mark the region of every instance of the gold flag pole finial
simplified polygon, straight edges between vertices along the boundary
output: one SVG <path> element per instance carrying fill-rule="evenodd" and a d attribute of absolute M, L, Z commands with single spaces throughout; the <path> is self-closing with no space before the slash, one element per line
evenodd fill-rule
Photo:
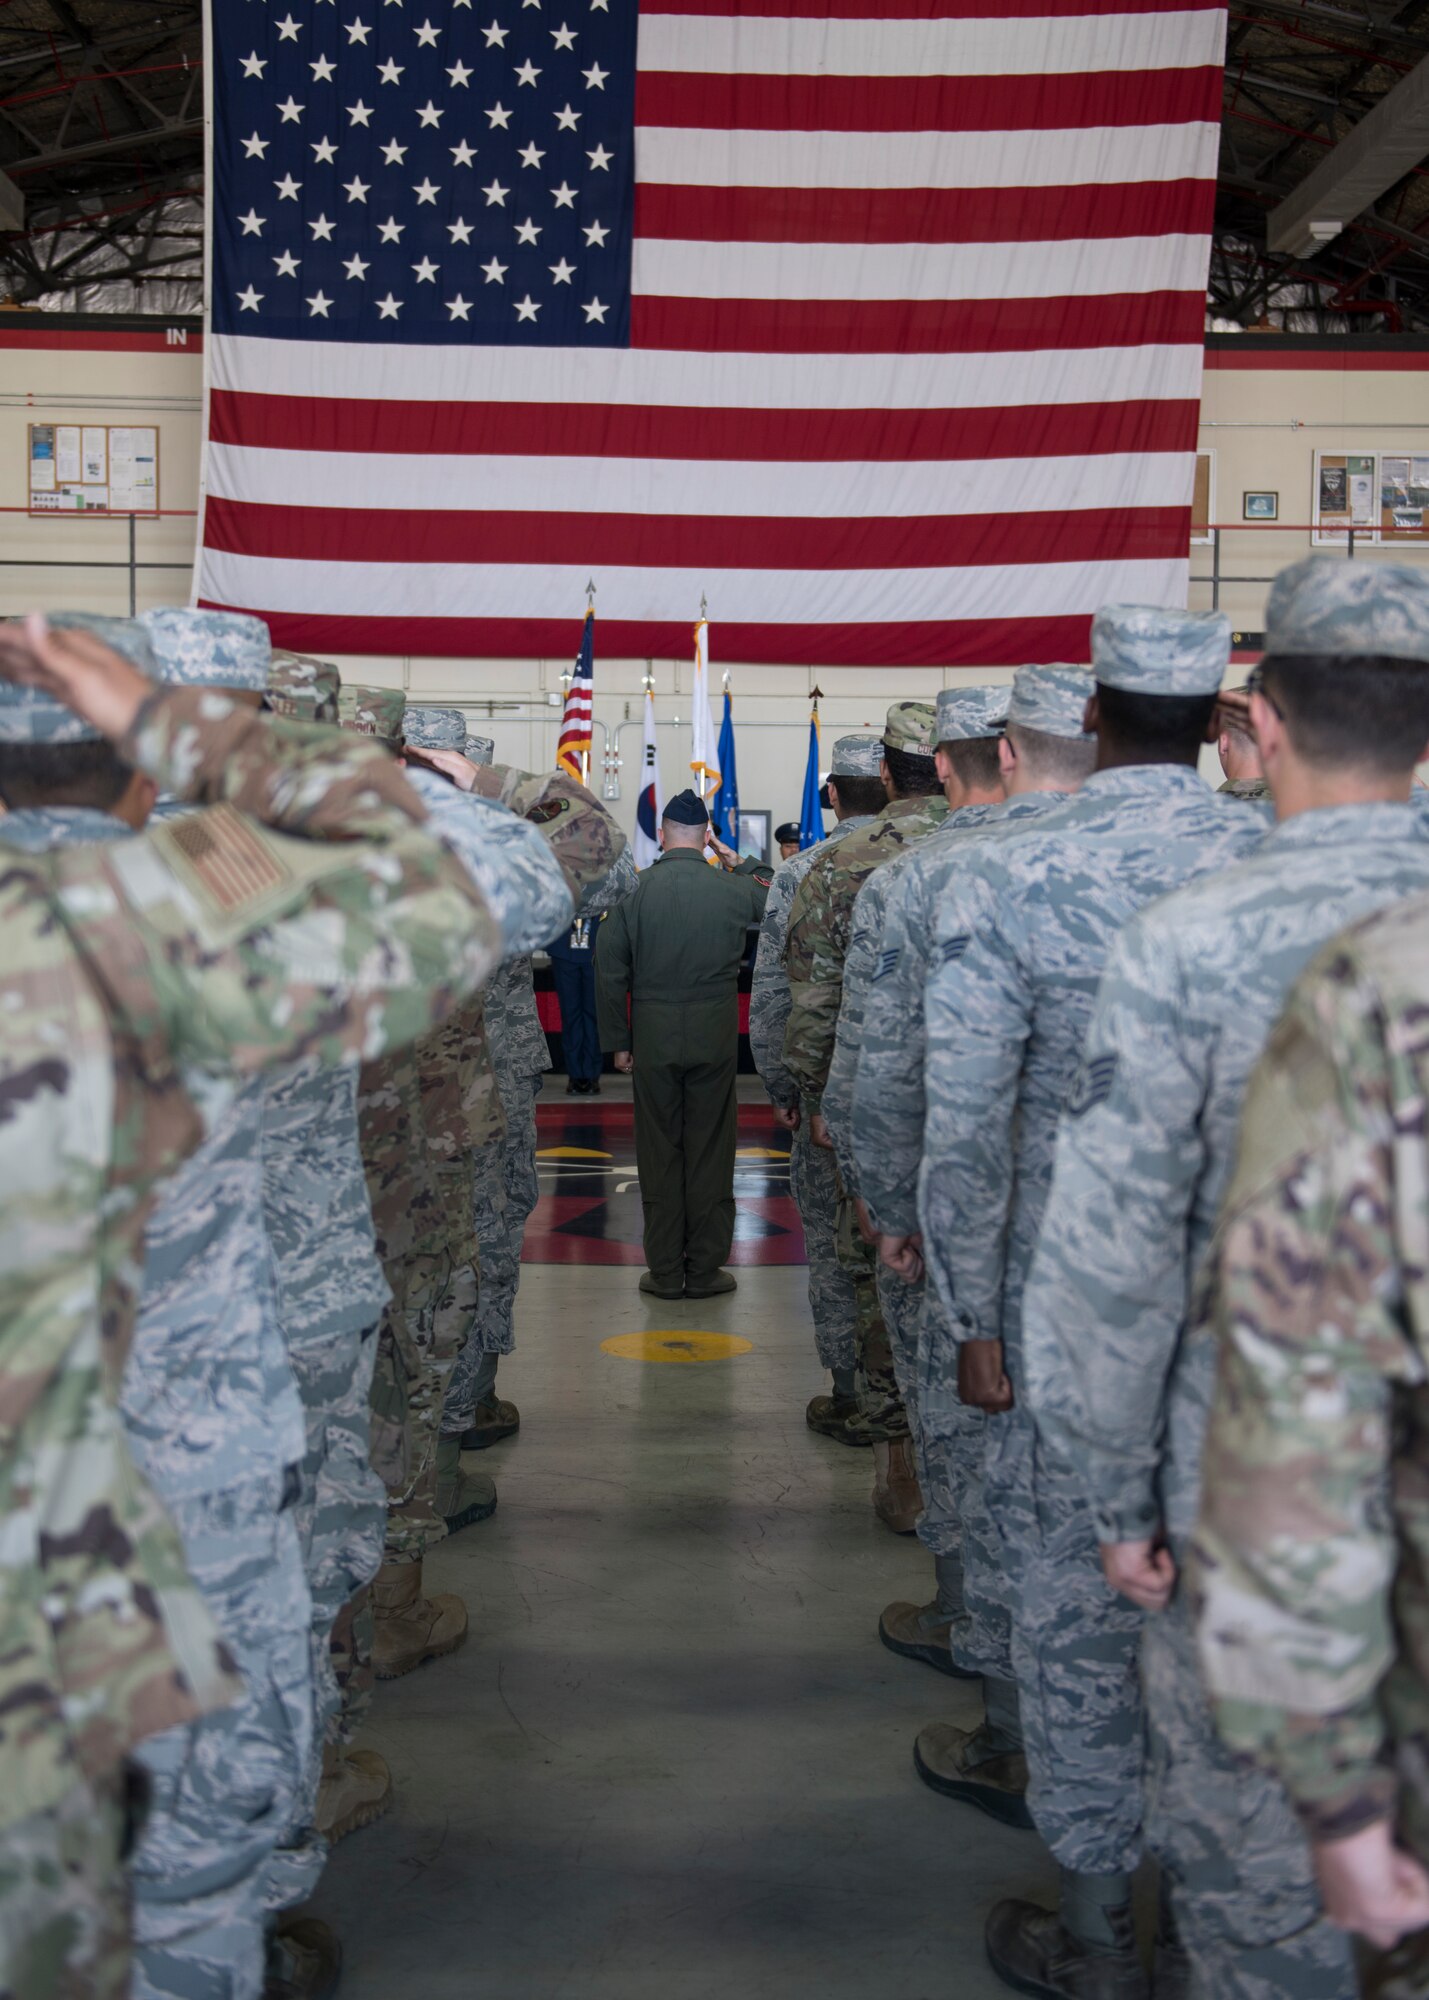
<path fill-rule="evenodd" d="M 702 621 L 707 618 L 707 596 L 702 592 L 700 603 L 700 613 Z"/>

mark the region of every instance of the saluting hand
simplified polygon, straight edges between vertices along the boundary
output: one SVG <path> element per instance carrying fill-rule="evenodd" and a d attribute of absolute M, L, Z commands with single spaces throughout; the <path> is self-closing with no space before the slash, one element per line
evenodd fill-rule
<path fill-rule="evenodd" d="M 461 790 L 468 793 L 472 791 L 479 768 L 461 752 L 406 745 L 403 752 L 404 759 L 433 769 L 446 776 Z"/>
<path fill-rule="evenodd" d="M 719 859 L 722 866 L 726 869 L 732 869 L 738 867 L 740 857 L 736 851 L 718 837 L 711 828 L 708 834 L 708 842 Z"/>
<path fill-rule="evenodd" d="M 34 613 L 22 625 L 0 625 L 0 676 L 17 685 L 38 687 L 60 701 L 115 741 L 128 731 L 145 700 L 155 692 L 154 684 L 130 661 L 92 633 L 79 628 L 52 629 L 42 614 Z"/>

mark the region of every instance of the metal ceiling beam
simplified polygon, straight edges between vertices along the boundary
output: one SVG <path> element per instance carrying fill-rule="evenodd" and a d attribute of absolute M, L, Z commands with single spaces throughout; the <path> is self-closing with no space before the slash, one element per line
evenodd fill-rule
<path fill-rule="evenodd" d="M 0 172 L 0 232 L 20 232 L 24 227 L 25 204 L 23 192 L 4 174 Z"/>
<path fill-rule="evenodd" d="M 146 153 L 157 144 L 203 133 L 203 121 L 200 116 L 178 119 L 44 153 L 8 162 L 8 172 L 17 177 L 123 152 Z"/>
<path fill-rule="evenodd" d="M 1272 251 L 1294 256 L 1312 256 L 1339 235 L 1345 227 L 1429 154 L 1429 58 L 1425 58 L 1362 118 L 1267 219 L 1267 244 Z"/>

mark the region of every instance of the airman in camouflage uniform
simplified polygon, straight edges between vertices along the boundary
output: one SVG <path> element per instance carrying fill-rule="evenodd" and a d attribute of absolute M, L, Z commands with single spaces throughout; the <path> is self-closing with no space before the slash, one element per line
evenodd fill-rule
<path fill-rule="evenodd" d="M 855 1355 L 856 1309 L 852 1279 L 838 1261 L 835 1246 L 837 1191 L 832 1150 L 810 1144 L 808 1123 L 801 1115 L 798 1087 L 783 1061 L 784 1039 L 791 1002 L 789 981 L 783 961 L 789 912 L 797 888 L 814 865 L 831 848 L 868 824 L 873 814 L 849 809 L 861 788 L 881 787 L 882 748 L 879 738 L 847 734 L 834 742 L 828 783 L 830 800 L 838 822 L 832 834 L 784 862 L 775 872 L 762 921 L 751 986 L 749 1025 L 750 1052 L 780 1121 L 790 1133 L 790 1182 L 804 1231 L 810 1306 L 819 1361 L 833 1376 L 832 1394 L 814 1397 L 806 1413 L 809 1427 L 826 1435 L 843 1436 L 847 1418 L 856 1412 Z"/>
<path fill-rule="evenodd" d="M 868 826 L 822 855 L 799 884 L 790 908 L 784 960 L 792 993 L 783 1059 L 800 1092 L 801 1111 L 814 1145 L 829 1145 L 821 1101 L 833 1059 L 855 897 L 873 871 L 928 836 L 947 818 L 947 803 L 939 787 L 933 758 L 934 708 L 926 703 L 896 702 L 886 714 L 881 771 L 889 801 Z M 921 1507 L 907 1422 L 894 1373 L 889 1335 L 877 1292 L 875 1255 L 861 1228 L 855 1197 L 840 1186 L 836 1226 L 836 1253 L 854 1282 L 856 1313 L 856 1387 L 860 1430 L 875 1446 L 874 1511 L 894 1532 L 913 1532 Z"/>
<path fill-rule="evenodd" d="M 248 1683 L 249 1699 L 195 1726 L 155 1738 L 140 1753 L 152 1800 L 129 1866 L 134 1893 L 135 1996 L 207 1994 L 225 2000 L 234 1967 L 251 1969 L 268 1913 L 305 1900 L 326 1854 L 304 1807 L 305 1782 L 314 1765 L 317 1702 L 311 1642 L 312 1608 L 295 1508 L 306 1445 L 303 1407 L 279 1319 L 271 1252 L 264 1227 L 261 1134 L 265 1079 L 256 1074 L 235 1090 L 227 1079 L 196 1079 L 190 1084 L 207 1128 L 202 1144 L 159 1190 L 146 1234 L 144 1276 L 134 1342 L 120 1400 L 132 1452 L 180 1530 L 187 1562 Z M 256 705 L 265 691 L 271 648 L 265 625 L 238 614 L 164 608 L 143 614 L 161 680 L 224 689 Z"/>
<path fill-rule="evenodd" d="M 1032 1428 L 1020 1344 L 1022 1286 L 1048 1194 L 1057 1119 L 1076 1068 L 1098 978 L 1114 933 L 1145 902 L 1243 855 L 1262 837 L 1261 814 L 1208 792 L 1194 768 L 1230 649 L 1226 619 L 1137 606 L 1109 606 L 1096 615 L 1092 636 L 1096 693 L 1087 718 L 1098 734 L 1098 767 L 1076 797 L 965 853 L 938 907 L 926 990 L 927 1108 L 918 1206 L 923 1252 L 958 1352 L 961 1399 L 989 1412 L 983 1485 L 1013 1603 L 1013 1651 L 1035 1824 L 1062 1866 L 1062 1919 L 1027 1902 L 999 1903 L 988 1922 L 987 1950 L 1000 1976 L 1038 1991 L 1140 1996 L 1145 1989 L 1131 1934 L 1130 1878 L 1141 1851 L 1141 1722 L 1136 1667 L 1137 1617 L 1106 1618 L 1073 1570 L 1058 1569 L 1058 1545 L 1077 1490 L 1076 1475 Z M 941 1729 L 917 1754 L 943 1791 L 1005 1817 L 1008 1771 L 984 1769 L 986 1737 Z"/>
<path fill-rule="evenodd" d="M 315 1728 L 308 1770 L 295 1805 L 294 1835 L 313 1824 L 329 1845 L 382 1814 L 390 1798 L 390 1774 L 377 1751 L 345 1747 L 335 1738 L 340 1699 L 332 1643 L 334 1627 L 350 1602 L 374 1578 L 382 1557 L 386 1491 L 371 1463 L 370 1398 L 379 1320 L 390 1292 L 377 1253 L 357 1128 L 357 1069 L 327 1069 L 310 1058 L 266 1077 L 261 1124 L 264 1222 L 274 1262 L 279 1320 L 304 1409 L 306 1438 L 300 1494 L 292 1509 L 312 1602 L 311 1648 L 316 1696 Z M 340 675 L 329 662 L 275 650 L 268 669 L 266 704 L 270 711 L 310 722 L 337 723 Z"/>
<path fill-rule="evenodd" d="M 497 906 L 504 925 L 507 963 L 519 962 L 572 915 L 575 904 L 620 867 L 626 843 L 591 792 L 558 773 L 535 776 L 500 766 L 475 766 L 468 760 L 453 782 L 430 771 L 412 770 L 411 780 L 429 806 L 434 827 L 459 850 L 475 872 L 482 870 L 488 850 L 549 844 L 562 872 L 554 894 L 533 877 L 523 898 L 507 895 Z M 468 1169 L 466 1214 L 480 1247 L 482 1289 L 486 1284 L 487 1240 L 494 1244 L 498 1277 L 496 1296 L 499 1308 L 505 1198 L 503 1143 L 506 1125 L 496 1072 L 489 1054 L 483 994 L 462 1018 L 465 1043 L 455 1056 L 460 1067 Z M 449 1531 L 473 1518 L 478 1490 L 492 1488 L 460 1465 L 462 1432 L 454 1429 L 432 1440 L 438 1455 L 437 1506 Z M 443 1388 L 446 1412 L 475 1376 L 451 1374 Z M 479 1319 L 467 1356 L 479 1357 L 483 1335 Z M 481 1233 L 484 1214 L 494 1216 L 490 1239 Z M 483 1189 L 490 1187 L 498 1175 L 491 1201 L 483 1203 Z M 519 1258 L 519 1233 L 513 1255 Z"/>
<path fill-rule="evenodd" d="M 1091 770 L 1095 745 L 1081 725 L 1093 683 L 1085 667 L 1039 666 L 1018 669 L 1011 690 L 986 690 L 984 698 L 1006 706 L 1008 732 L 994 743 L 1005 802 L 953 806 L 946 825 L 904 859 L 873 875 L 858 901 L 883 890 L 875 963 L 867 989 L 849 1122 L 858 1186 L 879 1239 L 885 1283 L 917 1294 L 918 1316 L 904 1366 L 909 1376 L 925 1511 L 918 1532 L 935 1557 L 938 1591 L 927 1606 L 895 1601 L 880 1616 L 880 1639 L 892 1650 L 961 1677 L 981 1675 L 991 1713 L 1000 1717 L 1009 1757 L 1021 1746 L 1010 1654 L 1010 1621 L 1000 1560 L 982 1501 L 981 1459 L 985 1415 L 960 1403 L 956 1381 L 956 1344 L 948 1337 L 936 1295 L 922 1280 L 916 1197 L 925 1111 L 923 998 L 934 913 L 969 844 L 996 837 L 1064 800 Z M 954 756 L 978 777 L 970 752 L 944 752 L 947 778 L 958 777 Z"/>
<path fill-rule="evenodd" d="M 1232 1168 L 1237 1123 L 1248 1076 L 1290 983 L 1325 940 L 1349 922 L 1429 884 L 1429 836 L 1409 797 L 1415 749 L 1429 737 L 1429 576 L 1399 565 L 1364 569 L 1318 558 L 1281 573 L 1267 603 L 1264 689 L 1249 704 L 1281 819 L 1251 860 L 1169 896 L 1130 922 L 1110 952 L 1057 1152 L 1054 1183 L 1023 1305 L 1027 1389 L 1041 1436 L 1077 1466 L 1085 1503 L 1058 1540 L 1061 1578 L 1080 1568 L 1092 1597 L 1102 1572 L 1135 1604 L 1156 1611 L 1141 1641 L 1151 1759 L 1148 1837 L 1169 1872 L 1180 1934 L 1208 1992 L 1248 2000 L 1341 2000 L 1356 1990 L 1343 1936 L 1321 1923 L 1310 1861 L 1280 1789 L 1222 1752 L 1198 1684 L 1189 1606 L 1172 1588 L 1196 1514 L 1215 1347 L 1187 1328 L 1188 1292 Z M 1387 706 L 1394 716 L 1388 751 L 1373 727 Z"/>
<path fill-rule="evenodd" d="M 823 1116 L 834 1150 L 840 1187 L 857 1203 L 864 1199 L 852 1137 L 852 1101 L 861 1052 L 866 1001 L 879 956 L 884 915 L 891 887 L 918 856 L 975 826 L 1003 800 L 998 748 L 1009 699 L 1005 686 L 943 689 L 935 703 L 935 767 L 949 811 L 936 831 L 869 875 L 854 900 L 834 1051 L 823 1095 Z M 921 1272 L 902 1277 L 871 1257 L 881 1317 L 888 1331 L 893 1374 L 908 1430 L 922 1506 L 918 1534 L 941 1568 L 943 1588 L 961 1598 L 958 1523 L 945 1504 L 945 1491 L 928 1487 L 912 1373 L 924 1294 Z M 848 1419 L 849 1435 L 877 1438 L 886 1412 L 860 1410 Z M 944 1629 L 935 1632 L 932 1659 L 947 1658 L 946 1620 L 939 1620 L 936 1596 L 931 1610 Z M 924 1642 L 919 1607 L 909 1604 L 914 1643 Z"/>
<path fill-rule="evenodd" d="M 1424 1477 L 1429 1338 L 1429 1140 L 1424 1109 L 1429 1099 L 1429 896 L 1417 895 L 1340 937 L 1299 979 L 1249 1084 L 1235 1169 L 1198 1302 L 1196 1330 L 1219 1340 L 1219 1365 L 1205 1451 L 1205 1481 L 1188 1574 L 1197 1609 L 1200 1664 L 1220 1732 L 1238 1759 L 1253 1758 L 1282 1785 L 1310 1843 L 1329 1916 L 1389 1954 L 1366 1971 L 1364 1991 L 1378 2000 L 1415 2000 L 1429 1990 L 1429 1799 L 1424 1747 L 1429 1735 L 1429 1519 Z"/>
<path fill-rule="evenodd" d="M 189 1081 L 311 1050 L 331 1063 L 414 1032 L 490 970 L 500 934 L 469 878 L 419 829 L 422 811 L 389 762 L 293 732 L 193 685 L 153 691 L 122 659 L 80 638 L 36 636 L 33 655 L 5 645 L 6 671 L 41 681 L 105 724 L 133 770 L 215 811 L 125 841 L 59 844 L 27 796 L 10 791 L 5 842 L 33 815 L 36 854 L 14 842 L 6 872 L 7 1000 L 1 1060 L 11 1080 L 0 1165 L 12 1220 L 7 1327 L 4 1514 L 10 1526 L 0 1565 L 7 1644 L 1 1676 L 0 1935 L 10 1988 L 20 1999 L 129 1993 L 119 1861 L 124 1764 L 140 1747 L 248 1693 L 234 1676 L 232 1645 L 189 1580 L 179 1539 L 129 1458 L 114 1410 L 134 1335 L 142 1233 L 158 1183 L 203 1137 Z M 68 740 L 74 724 L 46 694 L 0 700 L 0 741 L 21 745 Z M 255 1996 L 262 1979 L 261 1933 L 232 1945 L 227 1995 Z M 181 1436 L 200 1458 L 222 1446 L 222 1431 L 210 1421 Z M 119 769 L 120 790 L 104 796 L 141 813 L 146 783 Z M 143 659 L 146 635 L 121 626 L 114 634 Z"/>
<path fill-rule="evenodd" d="M 1215 721 L 1217 753 L 1225 779 L 1218 789 L 1223 794 L 1245 800 L 1268 801 L 1269 788 L 1260 765 L 1259 752 L 1250 726 L 1248 697 L 1244 689 L 1224 689 L 1219 699 Z"/>

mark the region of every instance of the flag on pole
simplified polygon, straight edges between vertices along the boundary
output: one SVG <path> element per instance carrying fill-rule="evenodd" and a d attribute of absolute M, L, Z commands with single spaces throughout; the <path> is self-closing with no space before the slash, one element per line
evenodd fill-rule
<path fill-rule="evenodd" d="M 556 763 L 578 782 L 585 784 L 589 763 L 592 735 L 593 673 L 593 633 L 594 611 L 592 607 L 587 610 L 580 647 L 566 695 Z"/>
<path fill-rule="evenodd" d="M 731 847 L 738 849 L 739 831 L 739 807 L 737 769 L 731 694 L 726 677 L 723 699 L 723 716 L 718 743 L 719 784 L 709 805 L 715 832 Z"/>
<path fill-rule="evenodd" d="M 641 780 L 636 809 L 636 824 L 633 843 L 633 859 L 638 870 L 646 868 L 659 858 L 658 830 L 663 804 L 659 767 L 653 692 L 647 687 L 644 704 L 644 730 L 641 767 Z"/>
<path fill-rule="evenodd" d="M 708 624 L 703 612 L 694 629 L 694 684 L 692 702 L 692 744 L 690 762 L 697 794 L 706 800 L 719 786 L 720 776 L 716 738 L 708 691 Z"/>
<path fill-rule="evenodd" d="M 814 698 L 811 711 L 808 754 L 801 807 L 799 848 L 802 852 L 824 838 L 822 812 L 819 802 L 820 781 L 819 772 L 820 739 L 817 696 Z"/>

